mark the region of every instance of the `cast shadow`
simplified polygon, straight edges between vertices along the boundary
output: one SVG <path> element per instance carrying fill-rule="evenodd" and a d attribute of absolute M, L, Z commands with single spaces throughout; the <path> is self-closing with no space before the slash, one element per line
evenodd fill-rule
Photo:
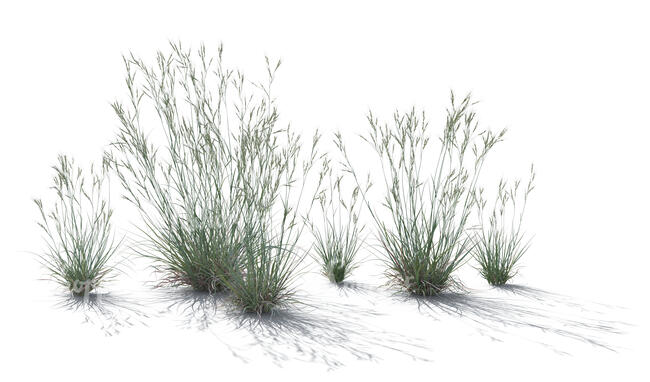
<path fill-rule="evenodd" d="M 179 326 L 183 328 L 187 328 L 199 330 L 205 330 L 210 328 L 210 326 L 218 322 L 217 311 L 226 307 L 226 301 L 227 297 L 225 293 L 211 293 L 198 291 L 188 288 L 161 288 L 156 290 L 152 301 L 156 306 L 163 305 L 163 309 L 158 311 L 159 314 L 166 314 L 173 313 L 180 317 Z"/>
<path fill-rule="evenodd" d="M 494 289 L 539 302 L 541 304 L 552 307 L 560 307 L 564 306 L 589 313 L 600 313 L 607 314 L 613 310 L 624 309 L 624 307 L 589 301 L 580 301 L 573 297 L 561 294 L 527 286 L 515 284 L 505 284 L 505 285 L 494 287 Z"/>
<path fill-rule="evenodd" d="M 323 365 L 329 369 L 335 369 L 355 360 L 378 361 L 388 353 L 398 353 L 411 359 L 427 361 L 428 347 L 422 340 L 376 329 L 366 324 L 368 320 L 380 315 L 376 312 L 353 305 L 321 301 L 317 305 L 296 303 L 267 315 L 245 313 L 235 310 L 226 295 L 202 293 L 185 290 L 169 291 L 159 297 L 165 302 L 167 312 L 176 311 L 181 317 L 181 326 L 192 329 L 210 331 L 234 356 L 247 363 L 262 356 L 280 367 L 289 361 L 311 362 Z"/>
<path fill-rule="evenodd" d="M 347 297 L 354 295 L 368 296 L 369 295 L 377 292 L 376 288 L 368 284 L 361 283 L 352 281 L 344 281 L 333 285 L 337 288 L 340 295 Z"/>
<path fill-rule="evenodd" d="M 601 304 L 588 304 L 569 297 L 529 287 L 511 285 L 506 287 L 495 288 L 496 291 L 507 292 L 510 296 L 487 297 L 476 294 L 448 292 L 431 297 L 407 296 L 417 303 L 418 309 L 436 318 L 446 315 L 456 316 L 471 324 L 481 334 L 493 340 L 502 342 L 508 336 L 514 335 L 539 344 L 561 354 L 569 354 L 567 349 L 557 343 L 561 340 L 571 340 L 616 352 L 616 337 L 623 334 L 630 323 L 609 319 L 615 308 Z M 529 337 L 523 333 L 532 329 L 542 336 Z"/>
<path fill-rule="evenodd" d="M 371 327 L 367 322 L 381 315 L 376 312 L 346 304 L 327 303 L 317 308 L 295 308 L 277 311 L 270 315 L 263 316 L 248 314 L 231 314 L 230 318 L 238 329 L 247 331 L 253 339 L 252 343 L 258 346 L 264 354 L 277 364 L 293 359 L 324 364 L 331 370 L 345 365 L 346 361 L 379 361 L 387 353 L 398 353 L 412 360 L 430 361 L 426 355 L 429 351 L 428 345 L 420 339 L 405 336 Z"/>
<path fill-rule="evenodd" d="M 97 327 L 108 336 L 118 335 L 123 329 L 139 325 L 148 326 L 147 322 L 151 315 L 145 311 L 145 306 L 136 300 L 112 293 L 92 293 L 85 296 L 77 296 L 70 293 L 57 296 L 56 300 L 55 307 L 59 309 L 81 315 L 83 319 L 83 323 L 87 323 Z"/>

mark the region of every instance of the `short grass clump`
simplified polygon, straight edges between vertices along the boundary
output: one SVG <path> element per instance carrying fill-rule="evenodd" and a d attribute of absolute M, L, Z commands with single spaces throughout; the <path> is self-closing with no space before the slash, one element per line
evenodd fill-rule
<path fill-rule="evenodd" d="M 358 266 L 356 256 L 363 242 L 361 237 L 364 227 L 359 221 L 359 214 L 362 206 L 359 187 L 355 186 L 349 193 L 349 197 L 345 197 L 344 175 L 335 175 L 330 159 L 324 159 L 320 177 L 323 186 L 317 195 L 317 201 L 320 208 L 320 215 L 321 225 L 316 225 L 313 217 L 308 221 L 315 241 L 313 247 L 316 259 L 320 265 L 322 274 L 335 283 L 342 283 Z M 340 134 L 336 133 L 336 141 L 337 146 L 342 146 L 343 142 Z"/>
<path fill-rule="evenodd" d="M 525 235 L 521 230 L 525 209 L 529 195 L 534 187 L 535 172 L 532 166 L 527 188 L 522 191 L 520 181 L 516 181 L 510 188 L 504 180 L 499 183 L 497 195 L 491 211 L 486 211 L 486 202 L 481 189 L 477 194 L 478 214 L 481 227 L 475 238 L 475 244 L 472 252 L 474 257 L 478 262 L 481 275 L 487 280 L 490 285 L 498 286 L 503 285 L 518 273 L 517 264 L 530 247 L 530 239 L 525 239 Z M 489 216 L 487 225 L 484 221 L 486 212 Z M 522 206 L 518 209 L 518 203 Z"/>
<path fill-rule="evenodd" d="M 53 166 L 55 172 L 53 188 L 56 198 L 51 209 L 46 208 L 42 200 L 36 198 L 35 202 L 40 212 L 41 220 L 38 224 L 45 234 L 47 249 L 40 257 L 42 263 L 47 269 L 54 280 L 78 296 L 85 295 L 99 287 L 109 278 L 114 270 L 111 260 L 121 244 L 116 241 L 112 230 L 111 221 L 112 212 L 107 191 L 104 186 L 107 171 L 104 166 L 98 171 L 92 166 L 89 179 L 85 176 L 82 170 L 75 165 L 73 160 L 65 156 L 59 156 L 57 165 Z"/>
<path fill-rule="evenodd" d="M 495 133 L 488 130 L 479 130 L 469 95 L 458 104 L 452 94 L 445 125 L 440 141 L 439 152 L 432 151 L 428 130 L 429 125 L 424 113 L 420 114 L 412 110 L 405 114 L 395 112 L 392 126 L 382 124 L 370 113 L 368 120 L 370 124 L 370 133 L 365 139 L 378 155 L 383 173 L 385 194 L 381 209 L 370 202 L 364 193 L 365 202 L 376 225 L 380 248 L 386 257 L 387 275 L 391 282 L 416 295 L 432 296 L 458 283 L 452 275 L 466 259 L 472 248 L 472 243 L 465 231 L 469 216 L 475 205 L 474 191 L 487 154 L 503 137 L 505 130 Z M 359 181 L 344 147 L 342 147 L 348 168 Z"/>

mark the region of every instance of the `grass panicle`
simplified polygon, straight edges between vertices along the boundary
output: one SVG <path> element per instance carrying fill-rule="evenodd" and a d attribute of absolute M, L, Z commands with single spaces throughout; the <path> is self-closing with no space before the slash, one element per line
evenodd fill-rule
<path fill-rule="evenodd" d="M 428 122 L 424 113 L 416 113 L 414 109 L 406 114 L 395 112 L 392 125 L 382 124 L 370 113 L 368 117 L 371 132 L 363 138 L 376 152 L 381 162 L 385 191 L 382 209 L 371 203 L 363 192 L 365 202 L 376 226 L 380 249 L 385 255 L 388 280 L 411 293 L 426 296 L 434 295 L 456 284 L 453 274 L 465 261 L 472 248 L 472 241 L 465 231 L 471 211 L 475 208 L 474 191 L 487 154 L 504 136 L 505 130 L 495 133 L 488 130 L 479 130 L 470 95 L 457 102 L 452 92 L 451 99 L 451 108 L 447 110 L 446 124 L 439 140 L 440 145 L 437 153 L 431 147 Z M 341 147 L 349 170 L 360 184 L 344 146 Z"/>
<path fill-rule="evenodd" d="M 121 243 L 115 239 L 111 223 L 112 213 L 108 191 L 104 183 L 106 179 L 106 167 L 102 166 L 100 171 L 91 166 L 89 178 L 84 174 L 81 168 L 77 167 L 72 159 L 63 155 L 58 157 L 58 163 L 53 167 L 55 174 L 52 187 L 56 196 L 51 209 L 47 208 L 41 199 L 34 200 L 40 212 L 41 219 L 38 224 L 44 233 L 48 249 L 39 257 L 53 279 L 76 295 L 85 295 L 99 287 L 111 276 L 115 268 L 111 261 Z"/>
<path fill-rule="evenodd" d="M 475 235 L 475 244 L 472 252 L 479 265 L 480 273 L 490 285 L 498 286 L 506 283 L 518 273 L 517 264 L 530 247 L 530 241 L 522 230 L 523 217 L 529 195 L 534 188 L 535 171 L 531 165 L 530 177 L 525 190 L 521 190 L 521 183 L 518 179 L 510 187 L 504 180 L 500 181 L 497 192 L 497 196 L 490 211 L 486 211 L 486 201 L 483 194 L 483 190 L 477 190 L 476 197 L 478 207 L 477 211 L 480 224 L 479 232 Z M 485 225 L 485 215 L 489 216 L 488 221 Z"/>
<path fill-rule="evenodd" d="M 360 210 L 363 206 L 361 199 L 359 186 L 354 186 L 351 191 L 345 188 L 344 175 L 335 174 L 331 161 L 324 157 L 320 177 L 323 187 L 318 191 L 317 198 L 321 222 L 320 226 L 315 224 L 313 216 L 308 222 L 315 241 L 312 249 L 316 254 L 315 258 L 320 265 L 322 274 L 335 283 L 341 283 L 359 266 L 355 258 L 363 243 L 362 234 L 365 228 L 359 221 Z M 343 143 L 341 135 L 337 132 L 335 142 L 337 146 L 342 147 Z M 346 192 L 350 195 L 346 198 Z"/>

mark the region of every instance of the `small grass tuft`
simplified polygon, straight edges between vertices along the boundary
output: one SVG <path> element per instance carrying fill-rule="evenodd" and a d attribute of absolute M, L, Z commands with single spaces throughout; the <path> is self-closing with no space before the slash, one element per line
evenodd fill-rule
<path fill-rule="evenodd" d="M 524 212 L 530 192 L 534 189 L 535 172 L 531 165 L 529 182 L 523 193 L 520 187 L 520 181 L 516 180 L 510 188 L 504 180 L 499 183 L 497 196 L 492 209 L 489 213 L 488 224 L 484 225 L 486 201 L 483 195 L 483 190 L 479 190 L 476 195 L 478 207 L 477 211 L 481 228 L 479 232 L 475 237 L 475 244 L 472 252 L 474 257 L 478 262 L 481 275 L 487 280 L 490 285 L 497 286 L 504 285 L 518 273 L 517 264 L 530 247 L 530 239 L 525 240 L 525 235 L 521 230 Z M 518 202 L 522 204 L 521 209 L 517 210 Z"/>
<path fill-rule="evenodd" d="M 320 213 L 322 220 L 321 226 L 317 226 L 312 219 L 309 223 L 315 242 L 313 248 L 316 254 L 316 261 L 320 263 L 322 274 L 331 281 L 338 284 L 344 281 L 358 266 L 355 258 L 362 245 L 361 235 L 365 227 L 359 223 L 359 215 L 362 205 L 359 187 L 355 186 L 351 191 L 348 198 L 344 198 L 345 187 L 342 191 L 344 175 L 335 175 L 330 160 L 325 157 L 320 175 L 323 187 L 318 193 L 316 198 L 320 207 Z M 337 132 L 335 142 L 337 146 L 342 147 L 343 143 L 341 135 Z"/>
<path fill-rule="evenodd" d="M 45 234 L 48 249 L 40 257 L 42 263 L 47 269 L 54 280 L 78 296 L 86 295 L 104 283 L 110 276 L 114 268 L 110 263 L 120 244 L 114 237 L 111 224 L 112 211 L 110 207 L 109 198 L 103 184 L 106 178 L 106 166 L 98 171 L 91 166 L 89 179 L 86 178 L 81 168 L 75 167 L 74 161 L 66 156 L 59 156 L 57 165 L 53 166 L 55 173 L 52 188 L 55 192 L 56 198 L 51 209 L 46 209 L 42 200 L 38 199 L 34 200 L 40 212 L 41 220 L 38 224 Z"/>

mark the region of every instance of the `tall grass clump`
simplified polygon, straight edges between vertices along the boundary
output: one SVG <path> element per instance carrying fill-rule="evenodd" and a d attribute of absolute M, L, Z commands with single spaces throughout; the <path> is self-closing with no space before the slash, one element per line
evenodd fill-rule
<path fill-rule="evenodd" d="M 34 199 L 42 217 L 38 224 L 44 233 L 47 245 L 46 251 L 40 255 L 41 261 L 53 279 L 76 295 L 86 295 L 104 283 L 114 270 L 111 260 L 119 247 L 120 242 L 115 240 L 111 223 L 112 212 L 108 192 L 104 184 L 106 177 L 106 167 L 102 166 L 101 171 L 91 167 L 89 177 L 66 156 L 58 156 L 58 162 L 53 168 L 55 172 L 52 188 L 55 194 L 55 199 L 51 208 L 45 207 L 41 199 Z"/>
<path fill-rule="evenodd" d="M 125 59 L 128 102 L 112 104 L 122 126 L 112 151 L 107 155 L 125 190 L 125 198 L 136 206 L 145 223 L 142 232 L 145 240 L 140 253 L 154 260 L 156 269 L 164 274 L 163 283 L 175 285 L 188 285 L 197 290 L 213 292 L 227 288 L 235 301 L 246 311 L 265 312 L 289 299 L 291 292 L 290 283 L 298 263 L 297 239 L 301 226 L 296 219 L 305 179 L 315 159 L 318 136 L 314 137 L 311 154 L 307 159 L 301 160 L 301 139 L 288 127 L 280 127 L 271 88 L 279 62 L 273 65 L 266 59 L 268 82 L 251 82 L 240 72 L 224 68 L 221 46 L 216 57 L 209 57 L 203 45 L 197 52 L 184 50 L 180 44 L 172 44 L 170 54 L 158 53 L 155 65 L 149 65 L 132 55 Z M 156 133 L 163 137 L 160 144 L 149 136 Z M 148 112 L 158 118 L 146 119 Z"/>
<path fill-rule="evenodd" d="M 315 217 L 309 220 L 310 228 L 315 241 L 313 247 L 316 259 L 320 264 L 322 274 L 335 283 L 342 283 L 358 265 L 355 258 L 361 247 L 363 241 L 361 237 L 364 227 L 359 221 L 359 216 L 362 205 L 359 186 L 354 186 L 351 191 L 345 188 L 344 176 L 340 174 L 335 174 L 330 160 L 326 158 L 323 162 L 323 166 L 320 174 L 324 187 L 320 189 L 316 197 L 320 210 L 320 225 L 315 224 Z M 342 146 L 342 139 L 340 134 L 336 134 L 336 142 L 338 146 Z"/>
<path fill-rule="evenodd" d="M 292 284 L 304 255 L 297 244 L 305 227 L 304 223 L 299 219 L 300 213 L 299 209 L 306 189 L 306 180 L 317 158 L 317 147 L 320 136 L 315 134 L 307 158 L 301 160 L 301 139 L 288 128 L 276 130 L 277 111 L 274 107 L 270 112 L 271 118 L 263 125 L 257 127 L 255 131 L 245 131 L 238 160 L 241 164 L 243 200 L 242 207 L 244 214 L 241 224 L 244 236 L 239 268 L 222 279 L 232 294 L 233 301 L 245 312 L 263 314 L 296 301 Z M 272 107 L 272 103 L 261 103 L 266 107 Z"/>
<path fill-rule="evenodd" d="M 139 249 L 139 253 L 153 260 L 155 269 L 163 275 L 162 284 L 187 285 L 198 291 L 217 291 L 222 289 L 221 276 L 233 267 L 241 251 L 241 231 L 238 224 L 241 213 L 237 187 L 239 176 L 229 133 L 224 127 L 228 122 L 228 108 L 234 108 L 226 100 L 229 88 L 237 80 L 233 73 L 222 68 L 221 48 L 216 61 L 207 57 L 204 47 L 194 54 L 173 43 L 169 54 L 158 52 L 155 64 L 149 65 L 133 55 L 124 58 L 128 96 L 128 103 L 114 102 L 112 106 L 121 126 L 111 151 L 107 156 L 124 189 L 124 198 L 131 202 L 139 211 L 144 223 L 140 228 L 144 240 Z M 243 87 L 243 79 L 237 83 Z"/>
<path fill-rule="evenodd" d="M 486 210 L 486 202 L 481 189 L 477 194 L 478 215 L 480 226 L 475 238 L 475 245 L 472 252 L 479 265 L 480 274 L 492 285 L 498 286 L 506 283 L 517 274 L 517 263 L 530 247 L 530 239 L 526 239 L 525 234 L 522 230 L 523 217 L 529 195 L 534 188 L 535 171 L 531 165 L 530 177 L 526 189 L 521 189 L 521 183 L 518 179 L 510 187 L 503 179 L 499 184 L 496 198 L 491 210 Z M 486 225 L 485 220 L 486 214 L 488 220 Z"/>
<path fill-rule="evenodd" d="M 470 95 L 458 103 L 452 93 L 451 106 L 447 111 L 446 123 L 440 137 L 437 151 L 433 149 L 429 134 L 429 124 L 424 113 L 416 113 L 414 109 L 407 113 L 395 112 L 392 125 L 382 124 L 370 113 L 368 117 L 370 132 L 364 139 L 375 151 L 381 164 L 385 190 L 381 209 L 364 195 L 368 209 L 376 225 L 378 240 L 385 259 L 389 281 L 416 295 L 431 296 L 457 284 L 453 274 L 466 259 L 472 247 L 472 241 L 464 232 L 470 215 L 475 206 L 474 193 L 477 187 L 477 182 L 487 154 L 503 137 L 505 129 L 497 133 L 479 129 Z M 343 147 L 349 171 L 357 176 Z"/>

